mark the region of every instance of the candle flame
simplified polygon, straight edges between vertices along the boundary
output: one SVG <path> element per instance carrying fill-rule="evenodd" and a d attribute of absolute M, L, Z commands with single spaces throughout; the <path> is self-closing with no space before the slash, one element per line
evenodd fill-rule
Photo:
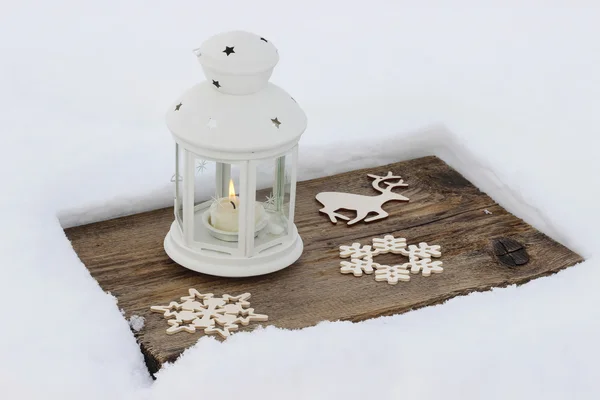
<path fill-rule="evenodd" d="M 229 200 L 231 201 L 235 201 L 236 197 L 235 193 L 235 189 L 234 184 L 232 179 L 230 179 L 229 188 Z"/>

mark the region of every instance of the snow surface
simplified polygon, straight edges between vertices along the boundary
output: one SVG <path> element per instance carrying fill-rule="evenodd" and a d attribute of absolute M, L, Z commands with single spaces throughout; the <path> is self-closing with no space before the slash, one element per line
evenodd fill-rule
<path fill-rule="evenodd" d="M 422 2 L 374 0 L 358 2 L 236 0 L 215 2 L 142 0 L 89 2 L 60 0 L 45 2 L 23 0 L 2 4 L 0 19 L 0 165 L 3 190 L 0 200 L 0 300 L 5 309 L 0 331 L 0 397 L 8 399 L 162 399 L 167 398 L 406 399 L 599 399 L 600 275 L 599 194 L 600 146 L 600 11 L 593 1 L 496 1 L 494 5 L 474 7 L 468 1 Z M 191 50 L 209 36 L 228 29 L 248 29 L 273 40 L 282 56 L 273 78 L 296 98 L 309 116 L 309 127 L 302 141 L 300 177 L 304 179 L 431 154 L 442 157 L 509 210 L 584 256 L 588 262 L 526 285 L 473 294 L 415 312 L 358 323 L 325 323 L 298 332 L 270 328 L 236 335 L 225 344 L 206 337 L 151 381 L 130 329 L 113 297 L 103 292 L 78 259 L 62 231 L 63 227 L 166 206 L 171 202 L 172 142 L 162 119 L 171 100 L 203 76 Z"/>

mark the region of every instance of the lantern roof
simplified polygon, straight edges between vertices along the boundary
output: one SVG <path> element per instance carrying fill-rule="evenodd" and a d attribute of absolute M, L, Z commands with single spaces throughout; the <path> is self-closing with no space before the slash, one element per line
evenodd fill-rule
<path fill-rule="evenodd" d="M 206 40 L 195 52 L 198 57 L 201 64 L 215 70 L 232 75 L 250 75 L 273 69 L 279 60 L 278 50 L 272 43 L 263 37 L 253 33 L 242 31 L 232 31 L 215 35 Z"/>
<path fill-rule="evenodd" d="M 200 154 L 239 159 L 244 158 L 254 158 L 287 150 L 297 143 L 307 126 L 306 115 L 293 98 L 284 90 L 268 81 L 279 58 L 276 48 L 264 38 L 248 32 L 236 31 L 214 36 L 208 40 L 195 52 L 208 79 L 190 88 L 173 103 L 166 116 L 167 125 L 177 142 Z M 256 52 L 256 57 L 252 57 L 252 51 Z"/>

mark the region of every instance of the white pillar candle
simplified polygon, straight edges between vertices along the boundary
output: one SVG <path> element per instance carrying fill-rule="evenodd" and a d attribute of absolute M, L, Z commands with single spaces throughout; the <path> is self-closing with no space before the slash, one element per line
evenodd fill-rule
<path fill-rule="evenodd" d="M 238 232 L 239 228 L 239 197 L 235 196 L 234 198 L 221 198 L 211 204 L 210 211 L 210 224 L 215 228 L 222 231 L 231 232 Z M 265 210 L 261 203 L 257 202 L 255 204 L 255 225 L 263 219 Z"/>

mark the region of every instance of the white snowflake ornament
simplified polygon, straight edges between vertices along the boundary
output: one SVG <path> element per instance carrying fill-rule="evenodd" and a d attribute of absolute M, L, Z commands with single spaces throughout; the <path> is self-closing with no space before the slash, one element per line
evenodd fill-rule
<path fill-rule="evenodd" d="M 351 261 L 340 261 L 340 267 L 341 265 L 340 272 L 343 274 L 348 274 L 352 273 L 354 276 L 359 277 L 363 275 L 363 271 L 366 274 L 372 274 L 377 266 L 377 264 L 373 262 L 372 258 L 362 259 L 352 258 Z"/>
<path fill-rule="evenodd" d="M 428 245 L 427 243 L 421 242 L 418 246 L 414 245 L 410 245 L 407 250 L 404 250 L 400 253 L 412 259 L 422 259 L 441 256 L 440 245 Z"/>
<path fill-rule="evenodd" d="M 151 307 L 151 311 L 156 312 L 161 312 L 165 318 L 170 318 L 177 315 L 177 311 L 181 309 L 181 305 L 179 303 L 175 302 L 169 302 L 171 303 L 167 306 L 153 306 Z"/>
<path fill-rule="evenodd" d="M 198 330 L 203 330 L 206 335 L 216 333 L 225 338 L 231 335 L 231 333 L 239 328 L 238 324 L 245 326 L 253 321 L 263 322 L 268 320 L 268 316 L 255 313 L 253 308 L 249 308 L 250 293 L 246 293 L 236 296 L 226 294 L 221 297 L 216 297 L 211 293 L 203 294 L 194 289 L 189 289 L 189 295 L 181 297 L 182 303 L 172 302 L 167 306 L 152 306 L 150 311 L 162 313 L 167 320 L 169 327 L 166 331 L 168 335 L 184 331 L 192 334 Z"/>
<path fill-rule="evenodd" d="M 241 311 L 237 321 L 243 325 L 243 326 L 247 326 L 249 323 L 254 321 L 259 322 L 264 322 L 268 320 L 268 316 L 263 314 L 258 314 L 254 313 L 254 309 L 253 308 L 249 308 Z"/>
<path fill-rule="evenodd" d="M 398 281 L 410 281 L 410 274 L 407 268 L 407 264 L 388 266 L 390 265 L 380 265 L 378 264 L 376 268 L 375 275 L 375 281 L 386 281 L 390 284 L 394 285 L 398 283 Z"/>
<path fill-rule="evenodd" d="M 373 254 L 372 249 L 370 245 L 363 246 L 359 243 L 354 243 L 350 246 L 346 246 L 344 245 L 340 246 L 340 258 L 346 258 L 350 257 L 353 259 L 357 259 L 372 258 Z"/>
<path fill-rule="evenodd" d="M 251 293 L 245 293 L 237 296 L 233 296 L 226 294 L 225 294 L 221 297 L 228 303 L 234 303 L 243 307 L 247 307 L 251 304 L 247 300 L 251 297 Z"/>
<path fill-rule="evenodd" d="M 431 257 L 441 257 L 441 245 L 432 245 L 422 242 L 417 245 L 407 245 L 406 238 L 396 238 L 392 235 L 386 235 L 382 238 L 372 238 L 372 245 L 363 246 L 359 243 L 354 243 L 349 246 L 340 246 L 340 258 L 350 258 L 350 261 L 340 261 L 340 270 L 341 274 L 352 274 L 357 277 L 375 272 L 375 281 L 386 281 L 390 284 L 394 285 L 401 281 L 410 281 L 410 273 L 416 274 L 421 272 L 423 277 L 427 277 L 434 273 L 443 273 L 442 261 L 432 261 Z M 384 265 L 374 262 L 373 257 L 389 253 L 400 255 L 408 257 L 408 262 L 395 265 Z"/>
<path fill-rule="evenodd" d="M 441 261 L 433 261 L 429 258 L 425 258 L 420 260 L 412 260 L 408 263 L 404 264 L 407 268 L 410 267 L 411 274 L 417 274 L 422 270 L 422 276 L 428 277 L 433 273 L 439 273 L 443 272 L 443 268 L 441 267 L 442 263 Z"/>
<path fill-rule="evenodd" d="M 206 306 L 203 301 L 204 300 L 214 297 L 212 293 L 204 294 L 199 293 L 196 289 L 189 289 L 188 294 L 190 295 L 181 297 L 182 302 L 180 305 L 180 309 L 184 310 L 193 311 L 198 311 L 202 310 L 206 308 Z"/>
<path fill-rule="evenodd" d="M 230 336 L 232 331 L 236 331 L 240 327 L 236 324 L 237 320 L 237 316 L 230 314 L 220 314 L 215 317 L 214 322 L 220 326 L 220 327 L 213 325 L 205 329 L 205 333 L 208 334 L 216 333 L 225 338 Z"/>
<path fill-rule="evenodd" d="M 378 254 L 388 254 L 386 253 L 400 254 L 404 251 L 407 246 L 407 242 L 405 238 L 396 238 L 391 235 L 387 235 L 382 238 L 373 238 L 373 247 Z"/>
<path fill-rule="evenodd" d="M 172 334 L 177 333 L 181 331 L 186 331 L 190 333 L 194 333 L 196 329 L 194 325 L 194 321 L 198 319 L 197 313 L 191 311 L 183 310 L 175 314 L 175 319 L 171 319 L 166 322 L 171 326 L 166 330 L 167 334 Z"/>

